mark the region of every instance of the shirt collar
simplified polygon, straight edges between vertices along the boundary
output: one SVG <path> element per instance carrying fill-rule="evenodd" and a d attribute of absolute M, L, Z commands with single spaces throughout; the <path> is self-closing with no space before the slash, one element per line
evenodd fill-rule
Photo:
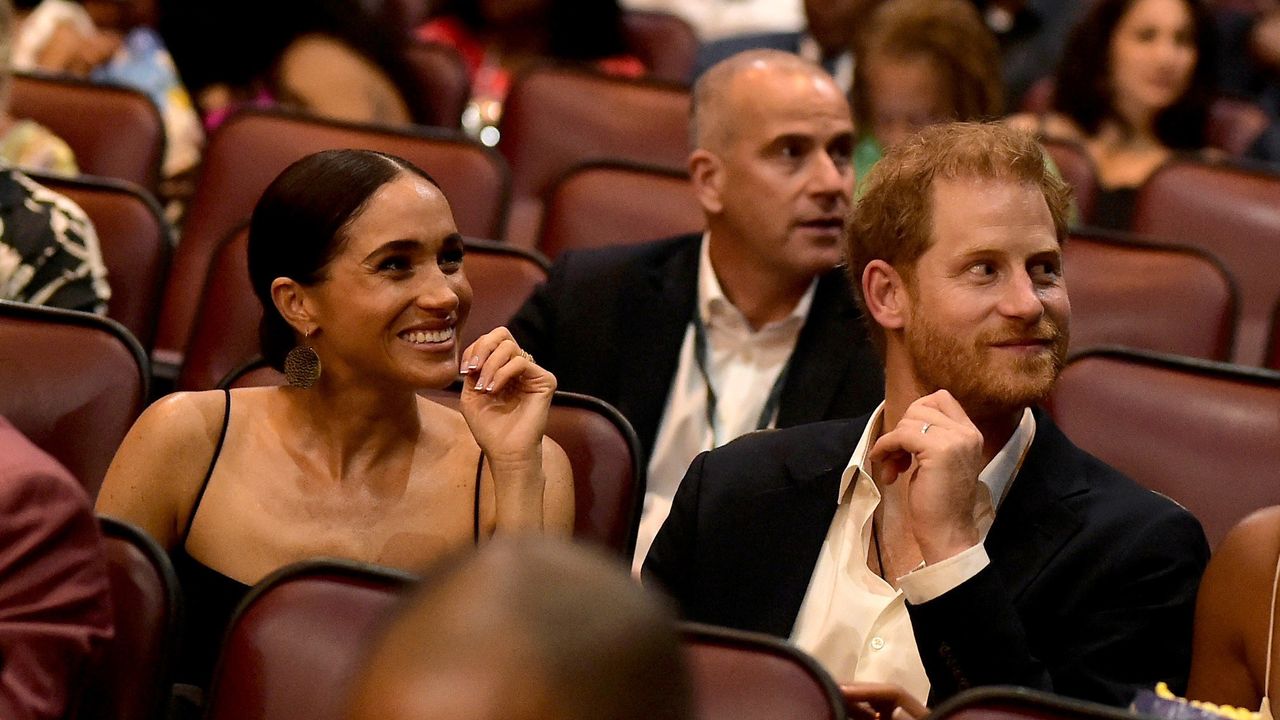
<path fill-rule="evenodd" d="M 1017 473 L 1034 438 L 1036 429 L 1034 415 L 1029 408 L 1025 408 L 1021 419 L 1009 439 L 981 472 L 978 479 L 988 490 L 993 510 L 997 510 L 1007 494 L 1008 489 Z M 882 427 L 884 403 L 882 402 L 872 414 L 842 476 L 837 502 L 845 502 L 851 484 L 864 472 L 870 477 L 866 457 L 874 443 L 880 437 Z"/>
<path fill-rule="evenodd" d="M 707 327 L 711 326 L 717 317 L 733 317 L 740 321 L 743 326 L 747 326 L 747 320 L 726 296 L 711 264 L 709 253 L 710 231 L 705 231 L 702 237 L 699 254 L 697 289 L 697 304 L 699 316 Z M 788 316 L 763 326 L 760 331 L 795 323 L 803 324 L 808 315 L 816 291 L 817 279 L 816 276 Z"/>

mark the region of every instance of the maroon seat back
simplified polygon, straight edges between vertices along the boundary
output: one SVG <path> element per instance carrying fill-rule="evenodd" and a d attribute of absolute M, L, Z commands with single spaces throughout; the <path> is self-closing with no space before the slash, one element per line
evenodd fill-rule
<path fill-rule="evenodd" d="M 1220 149 L 1234 157 L 1243 157 L 1249 149 L 1271 122 L 1266 112 L 1255 103 L 1240 99 L 1221 97 L 1214 100 L 1210 107 L 1210 113 L 1205 130 L 1207 146 Z"/>
<path fill-rule="evenodd" d="M 438 181 L 448 199 L 460 232 L 475 237 L 500 237 L 509 193 L 509 180 L 503 160 L 493 151 L 450 131 L 425 129 L 403 130 L 340 123 L 278 112 L 242 111 L 223 124 L 209 143 L 197 188 L 186 217 L 183 236 L 175 252 L 171 276 L 166 288 L 156 342 L 156 359 L 176 366 L 189 339 L 209 263 L 219 243 L 236 228 L 248 220 L 259 197 L 273 179 L 291 163 L 316 151 L 339 148 L 365 148 L 397 155 L 422 168 Z"/>
<path fill-rule="evenodd" d="M 959 693 L 938 706 L 929 716 L 931 720 L 1132 720 L 1136 715 L 1122 709 L 1068 698 L 1025 688 L 996 686 L 975 688 Z"/>
<path fill-rule="evenodd" d="M 139 343 L 119 323 L 91 314 L 0 301 L 0 416 L 7 417 L 18 430 L 64 465 L 84 486 L 94 498 L 118 446 L 146 404 L 148 374 L 147 359 Z"/>
<path fill-rule="evenodd" d="M 686 623 L 681 628 L 683 646 L 692 676 L 697 720 L 838 720 L 846 717 L 843 700 L 835 683 L 817 662 L 793 646 L 770 636 Z"/>
<path fill-rule="evenodd" d="M 636 11 L 623 12 L 624 34 L 628 50 L 642 61 L 653 78 L 686 85 L 691 81 L 697 58 L 699 43 L 696 33 L 690 25 L 680 17 L 665 12 Z"/>
<path fill-rule="evenodd" d="M 73 178 L 37 173 L 27 173 L 37 182 L 67 197 L 82 208 L 94 224 L 111 288 L 107 316 L 125 326 L 146 350 L 151 347 L 159 314 L 161 294 L 167 275 L 173 241 L 171 228 L 154 198 L 140 187 L 123 181 L 83 176 Z"/>
<path fill-rule="evenodd" d="M 172 669 L 179 640 L 180 596 L 178 581 L 167 554 L 156 542 L 138 528 L 103 516 L 99 520 L 103 535 L 114 613 L 114 636 L 108 648 L 101 670 L 88 687 L 77 720 L 161 720 L 166 717 L 172 686 Z"/>
<path fill-rule="evenodd" d="M 19 74 L 12 77 L 10 111 L 15 117 L 34 120 L 48 128 L 69 145 L 75 154 L 78 167 L 82 173 L 125 180 L 154 191 L 158 185 L 165 144 L 163 122 L 157 108 L 145 94 L 134 90 L 68 78 Z"/>
<path fill-rule="evenodd" d="M 705 226 L 703 212 L 684 172 L 630 163 L 614 162 L 598 162 L 576 167 L 558 179 L 548 191 L 537 248 L 553 259 L 565 250 L 628 244 L 699 231 Z"/>
<path fill-rule="evenodd" d="M 1065 181 L 1072 187 L 1080 221 L 1086 224 L 1092 220 L 1095 206 L 1098 185 L 1096 168 L 1092 160 L 1082 145 L 1071 141 L 1051 138 L 1041 138 L 1040 143 L 1051 158 Z"/>
<path fill-rule="evenodd" d="M 404 57 L 416 86 L 417 94 L 422 103 L 421 107 L 411 109 L 414 116 L 419 123 L 445 128 L 455 129 L 460 127 L 461 117 L 470 97 L 470 78 L 462 57 L 456 49 L 443 44 L 412 41 L 405 48 Z"/>
<path fill-rule="evenodd" d="M 1132 223 L 1133 231 L 1203 249 L 1221 260 L 1237 284 L 1240 295 L 1240 315 L 1232 358 L 1239 363 L 1257 366 L 1263 364 L 1270 315 L 1280 296 L 1280 275 L 1270 260 L 1280 256 L 1280 177 L 1225 166 L 1192 161 L 1174 161 L 1157 170 L 1142 187 L 1138 195 Z"/>
<path fill-rule="evenodd" d="M 1255 509 L 1280 503 L 1280 483 L 1276 482 L 1280 452 L 1280 373 L 1187 359 L 1116 350 L 1088 353 L 1071 361 L 1062 374 L 1051 397 L 1052 417 L 1076 444 L 1148 487 L 1184 505 L 1200 520 L 1212 546 L 1238 521 Z"/>
<path fill-rule="evenodd" d="M 254 360 L 261 352 L 258 331 L 263 311 L 249 281 L 247 252 L 248 228 L 242 227 L 230 235 L 216 250 L 210 264 L 191 339 L 177 383 L 179 390 L 197 390 L 213 388 L 232 371 Z M 484 333 L 506 323 L 545 278 L 548 262 L 536 253 L 492 241 L 467 240 L 464 267 L 473 291 L 472 310 L 459 336 L 463 349 Z"/>
<path fill-rule="evenodd" d="M 376 632 L 379 620 L 388 612 L 412 578 L 404 573 L 361 563 L 331 560 L 297 563 L 271 574 L 252 589 L 231 621 L 206 701 L 205 720 L 342 720 L 347 686 L 357 673 L 364 648 Z"/>
<path fill-rule="evenodd" d="M 1178 246 L 1149 244 L 1124 239 L 1117 234 L 1073 232 L 1063 249 L 1067 283 L 1072 308 L 1071 339 L 1072 352 L 1103 346 L 1116 345 L 1222 361 L 1230 358 L 1236 306 L 1235 293 L 1231 281 L 1218 262 L 1204 252 Z"/>
<path fill-rule="evenodd" d="M 511 164 L 514 186 L 511 220 L 506 237 L 511 243 L 532 248 L 540 221 L 543 194 L 558 177 L 577 164 L 600 160 L 629 160 L 683 171 L 688 153 L 687 127 L 690 108 L 689 90 L 677 85 L 617 78 L 578 69 L 542 65 L 517 78 L 506 101 L 500 126 L 502 138 L 497 146 Z"/>

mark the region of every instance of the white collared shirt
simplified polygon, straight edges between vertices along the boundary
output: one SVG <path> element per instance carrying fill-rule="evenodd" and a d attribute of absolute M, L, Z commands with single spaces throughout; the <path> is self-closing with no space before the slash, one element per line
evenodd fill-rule
<path fill-rule="evenodd" d="M 873 516 L 882 496 L 867 471 L 866 455 L 881 433 L 883 402 L 872 416 L 842 476 L 837 507 L 790 637 L 794 643 L 817 659 L 838 682 L 875 681 L 896 683 L 921 701 L 928 697 L 930 685 L 917 649 L 906 603 L 919 604 L 932 600 L 976 575 L 990 563 L 982 542 L 942 562 L 920 567 L 898 579 L 898 591 L 868 567 Z M 987 492 L 976 492 L 974 512 L 981 541 L 985 541 L 996 510 L 1002 502 L 1035 435 L 1035 419 L 1028 408 L 1010 438 L 977 478 Z"/>
<path fill-rule="evenodd" d="M 648 481 L 632 570 L 637 573 L 658 531 L 668 515 L 675 492 L 696 455 L 756 429 L 769 394 L 792 353 L 811 306 L 816 285 L 816 278 L 787 317 L 753 330 L 744 315 L 726 298 L 709 260 L 709 234 L 703 234 L 699 258 L 696 309 L 706 330 L 708 371 L 717 400 L 714 435 L 707 414 L 707 387 L 695 355 L 695 330 L 691 321 L 686 329 L 677 366 L 660 422 L 648 468 Z M 771 428 L 776 421 L 776 407 L 766 425 Z"/>

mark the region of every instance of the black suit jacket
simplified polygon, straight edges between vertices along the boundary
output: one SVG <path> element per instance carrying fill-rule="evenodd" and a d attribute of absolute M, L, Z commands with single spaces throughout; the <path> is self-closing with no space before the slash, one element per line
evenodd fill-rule
<path fill-rule="evenodd" d="M 651 451 L 677 364 L 685 332 L 696 308 L 697 272 L 701 236 L 697 234 L 637 245 L 566 253 L 555 262 L 549 277 L 508 324 L 520 345 L 557 376 L 560 389 L 592 395 L 613 404 L 633 425 L 646 455 Z M 781 398 L 777 427 L 785 427 L 819 420 L 856 417 L 873 409 L 883 396 L 882 370 L 840 268 L 820 277 L 808 318 L 800 333 Z"/>
<path fill-rule="evenodd" d="M 1187 511 L 1166 498 L 1146 490 L 1073 445 L 1043 413 L 1036 412 L 1036 436 L 984 542 L 992 564 L 973 578 L 929 603 L 907 606 L 935 703 L 969 686 L 1012 683 L 1111 704 L 1128 704 L 1135 690 L 1165 680 L 1176 689 L 1186 685 L 1195 595 L 1209 552 L 1199 523 Z M 837 505 L 839 481 L 868 418 L 750 434 L 722 448 L 699 456 L 680 485 L 670 514 L 643 566 L 646 582 L 659 582 L 674 595 L 689 620 L 789 637 Z"/>

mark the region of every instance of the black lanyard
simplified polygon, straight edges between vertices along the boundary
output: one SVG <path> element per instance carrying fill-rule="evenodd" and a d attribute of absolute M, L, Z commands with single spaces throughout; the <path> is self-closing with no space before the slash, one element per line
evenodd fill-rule
<path fill-rule="evenodd" d="M 712 433 L 712 448 L 720 446 L 716 417 L 717 398 L 709 372 L 708 347 L 707 332 L 699 313 L 695 311 L 693 318 L 695 360 L 706 387 L 706 418 Z M 755 428 L 757 430 L 766 428 L 779 406 L 782 392 L 789 370 L 790 358 L 789 356 L 771 387 Z"/>

